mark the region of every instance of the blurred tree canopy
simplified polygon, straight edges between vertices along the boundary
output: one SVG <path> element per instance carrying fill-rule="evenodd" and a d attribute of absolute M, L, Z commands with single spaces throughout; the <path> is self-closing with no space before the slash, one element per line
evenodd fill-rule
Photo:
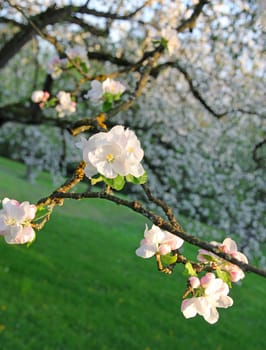
<path fill-rule="evenodd" d="M 103 81 L 108 77 L 117 79 L 128 87 L 121 102 L 106 113 L 106 123 L 110 127 L 119 123 L 134 129 L 142 143 L 145 153 L 144 163 L 149 172 L 150 185 L 154 192 L 174 207 L 176 212 L 213 226 L 213 236 L 218 238 L 221 230 L 237 235 L 237 241 L 247 255 L 259 257 L 262 265 L 261 248 L 266 239 L 265 220 L 265 142 L 265 55 L 264 51 L 265 19 L 263 12 L 263 2 L 242 0 L 190 0 L 138 0 L 134 1 L 36 0 L 4 0 L 0 6 L 0 77 L 0 154 L 25 162 L 28 167 L 28 178 L 33 181 L 38 172 L 45 170 L 50 172 L 56 177 L 63 174 L 81 158 L 75 146 L 80 132 L 92 132 L 91 126 L 99 112 L 99 106 L 85 97 L 93 80 Z M 55 96 L 61 90 L 70 92 L 77 103 L 76 113 L 60 119 L 53 108 L 42 109 L 30 100 L 33 90 L 44 90 Z M 84 53 L 82 59 L 84 64 L 70 57 L 74 49 Z M 63 60 L 69 58 L 71 65 L 54 68 L 55 59 Z M 168 51 L 161 53 L 162 38 L 168 39 Z M 175 33 L 174 40 L 165 36 L 167 32 Z"/>

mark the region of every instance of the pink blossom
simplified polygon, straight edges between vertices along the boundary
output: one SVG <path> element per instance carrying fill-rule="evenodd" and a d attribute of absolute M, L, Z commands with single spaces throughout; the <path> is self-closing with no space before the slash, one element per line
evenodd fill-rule
<path fill-rule="evenodd" d="M 227 308 L 233 305 L 233 300 L 228 296 L 229 290 L 228 285 L 219 278 L 215 278 L 215 275 L 212 273 L 208 273 L 200 279 L 200 284 L 197 291 L 199 296 L 194 297 L 183 300 L 181 306 L 181 310 L 185 318 L 190 318 L 194 317 L 198 314 L 204 318 L 208 323 L 212 324 L 218 321 L 219 315 L 217 308 Z"/>
<path fill-rule="evenodd" d="M 33 241 L 35 237 L 35 232 L 31 226 L 30 222 L 34 219 L 37 209 L 35 205 L 32 205 L 27 201 L 20 203 L 14 199 L 4 198 L 2 201 L 2 205 L 3 207 L 0 211 L 0 235 L 3 235 L 7 243 L 12 244 L 22 244 Z"/>
<path fill-rule="evenodd" d="M 40 90 L 37 90 L 33 92 L 31 98 L 33 102 L 42 104 L 42 105 L 47 101 L 50 96 L 49 92 Z"/>
<path fill-rule="evenodd" d="M 236 282 L 245 277 L 245 275 L 242 269 L 236 265 L 229 262 L 219 257 L 213 253 L 205 250 L 200 249 L 198 253 L 197 260 L 204 262 L 208 261 L 204 255 L 212 257 L 216 264 L 223 270 L 228 272 L 230 276 L 230 280 L 233 282 Z M 210 243 L 217 247 L 219 251 L 223 252 L 236 259 L 244 263 L 248 263 L 247 257 L 242 253 L 237 250 L 237 245 L 231 238 L 227 238 L 221 243 L 216 242 L 214 241 Z"/>
<path fill-rule="evenodd" d="M 181 247 L 183 243 L 182 239 L 172 234 L 167 231 L 161 230 L 158 226 L 154 225 L 152 227 L 149 231 L 147 224 L 144 234 L 144 239 L 141 241 L 140 246 L 136 251 L 137 255 L 143 258 L 149 258 L 158 253 L 161 255 L 165 255 L 169 253 L 173 250 L 177 249 Z"/>
<path fill-rule="evenodd" d="M 191 276 L 190 278 L 189 276 L 189 281 L 191 286 L 193 289 L 198 288 L 199 288 L 200 284 L 200 282 L 199 278 L 195 276 Z"/>

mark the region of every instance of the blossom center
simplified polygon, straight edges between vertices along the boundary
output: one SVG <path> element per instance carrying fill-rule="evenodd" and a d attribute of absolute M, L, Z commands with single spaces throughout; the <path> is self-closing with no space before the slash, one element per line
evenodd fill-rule
<path fill-rule="evenodd" d="M 12 226 L 16 224 L 16 220 L 14 218 L 8 217 L 6 218 L 5 219 L 5 224 L 8 226 Z"/>
<path fill-rule="evenodd" d="M 106 161 L 109 163 L 113 162 L 115 159 L 114 155 L 111 153 L 110 153 L 106 155 Z"/>

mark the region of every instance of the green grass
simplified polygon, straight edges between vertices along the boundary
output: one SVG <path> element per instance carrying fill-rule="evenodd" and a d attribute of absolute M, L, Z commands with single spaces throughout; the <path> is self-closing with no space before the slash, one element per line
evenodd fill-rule
<path fill-rule="evenodd" d="M 79 202 L 69 202 L 54 212 L 51 220 L 38 235 L 37 239 L 30 247 L 6 245 L 2 239 L 0 245 L 0 350 L 76 350 L 80 349 L 105 350 L 179 350 L 188 349 L 229 350 L 233 349 L 250 350 L 264 350 L 266 346 L 265 297 L 266 279 L 249 273 L 240 286 L 234 286 L 231 292 L 234 302 L 234 307 L 220 311 L 220 321 L 214 325 L 207 324 L 200 316 L 186 321 L 180 311 L 181 296 L 185 287 L 185 280 L 180 273 L 181 267 L 171 277 L 158 273 L 153 260 L 145 260 L 137 257 L 134 252 L 143 234 L 145 220 L 130 210 L 102 200 L 84 200 Z M 22 165 L 0 158 L 0 196 L 25 200 L 36 201 L 51 192 L 53 188 L 48 174 L 42 174 L 35 186 L 24 181 L 25 170 Z M 192 248 L 186 244 L 185 248 L 191 254 Z"/>

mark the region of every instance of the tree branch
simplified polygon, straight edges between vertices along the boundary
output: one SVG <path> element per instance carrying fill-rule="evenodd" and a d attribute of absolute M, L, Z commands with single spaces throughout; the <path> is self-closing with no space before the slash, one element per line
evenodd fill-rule
<path fill-rule="evenodd" d="M 266 145 L 266 138 L 264 138 L 264 139 L 255 145 L 252 152 L 252 157 L 255 162 L 258 163 L 262 160 L 262 157 L 258 157 L 257 153 L 259 149 L 265 145 Z"/>
<path fill-rule="evenodd" d="M 196 24 L 196 22 L 203 9 L 204 6 L 210 2 L 207 0 L 200 0 L 196 6 L 195 5 L 194 10 L 191 16 L 186 20 L 182 21 L 182 23 L 175 29 L 179 32 L 183 32 L 187 29 L 189 29 L 191 31 L 193 30 Z"/>
<path fill-rule="evenodd" d="M 238 266 L 244 271 L 249 272 L 253 272 L 266 278 L 266 271 L 258 268 L 252 265 L 243 263 L 236 259 L 220 251 L 217 247 L 198 238 L 193 236 L 186 232 L 177 228 L 175 224 L 172 224 L 155 214 L 151 211 L 143 207 L 141 203 L 137 201 L 129 201 L 115 196 L 109 193 L 103 192 L 92 192 L 88 191 L 81 193 L 70 192 L 66 193 L 64 185 L 49 196 L 40 200 L 37 205 L 46 205 L 50 206 L 57 205 L 58 202 L 62 204 L 61 200 L 70 199 L 80 200 L 86 198 L 93 198 L 104 199 L 129 208 L 147 218 L 156 225 L 162 229 L 167 231 L 181 238 L 185 241 L 193 245 L 213 253 L 229 262 Z M 67 184 L 66 190 L 74 186 Z M 81 168 L 79 172 L 83 172 Z M 79 178 L 82 178 L 81 173 Z"/>
<path fill-rule="evenodd" d="M 209 105 L 202 96 L 200 92 L 195 88 L 194 83 L 192 78 L 186 70 L 180 65 L 178 61 L 170 61 L 159 65 L 152 70 L 151 74 L 155 77 L 157 77 L 160 71 L 169 67 L 176 68 L 183 75 L 187 82 L 189 86 L 191 92 L 196 99 L 201 103 L 203 107 L 215 117 L 219 119 L 228 114 L 228 112 L 218 113 L 210 106 Z"/>

